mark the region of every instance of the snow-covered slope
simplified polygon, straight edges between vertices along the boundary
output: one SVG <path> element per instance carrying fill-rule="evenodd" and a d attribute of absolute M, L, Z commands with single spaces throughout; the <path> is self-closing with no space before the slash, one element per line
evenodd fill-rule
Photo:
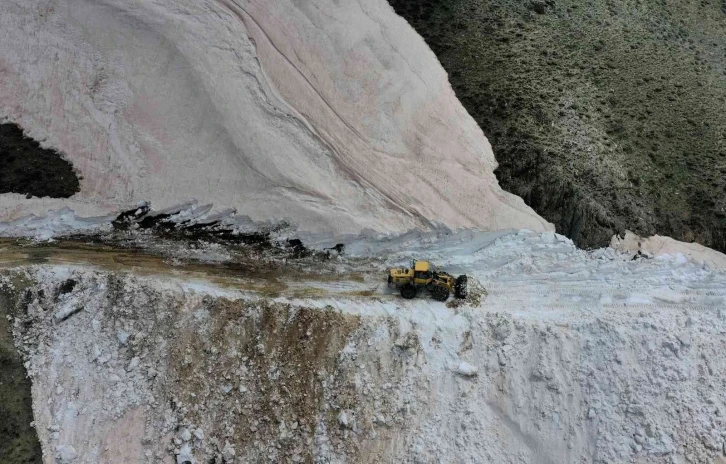
<path fill-rule="evenodd" d="M 437 222 L 453 227 L 473 226 L 491 230 L 513 227 L 546 230 L 552 228 L 515 197 L 500 190 L 493 173 L 496 164 L 488 141 L 457 100 L 439 63 L 420 37 L 382 0 L 353 1 L 225 0 L 124 1 L 120 0 L 7 0 L 0 3 L 0 116 L 19 123 L 35 138 L 62 151 L 83 176 L 81 192 L 68 201 L 25 199 L 18 195 L 0 195 L 0 221 L 68 206 L 81 215 L 102 215 L 147 200 L 160 209 L 193 198 L 221 209 L 233 207 L 257 220 L 290 218 L 304 229 L 356 232 L 366 228 L 396 232 Z"/>
<path fill-rule="evenodd" d="M 341 258 L 324 266 L 338 271 L 322 276 L 279 267 L 280 276 L 266 274 L 207 278 L 196 270 L 192 280 L 182 266 L 168 275 L 156 268 L 148 275 L 149 260 L 134 261 L 134 274 L 125 272 L 122 259 L 95 260 L 98 269 L 62 265 L 26 266 L 3 272 L 4 291 L 14 293 L 27 309 L 13 323 L 16 339 L 24 351 L 32 378 L 35 419 L 47 462 L 244 462 L 317 462 L 642 463 L 718 462 L 724 456 L 725 408 L 726 273 L 675 256 L 637 260 L 611 249 L 589 253 L 576 249 L 568 239 L 553 234 L 464 232 L 377 241 L 369 238 L 349 246 L 361 258 Z M 472 298 L 462 304 L 441 304 L 427 299 L 403 300 L 381 283 L 382 268 L 408 259 L 411 253 L 437 259 L 450 270 L 472 275 Z M 420 243 L 403 252 L 400 247 L 407 243 Z M 47 249 L 42 255 L 55 263 Z"/>

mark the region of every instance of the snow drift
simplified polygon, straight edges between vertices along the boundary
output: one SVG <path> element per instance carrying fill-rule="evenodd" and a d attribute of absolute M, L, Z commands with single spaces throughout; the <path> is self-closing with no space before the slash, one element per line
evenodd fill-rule
<path fill-rule="evenodd" d="M 501 191 L 493 174 L 496 164 L 488 141 L 456 98 L 439 63 L 419 36 L 383 0 L 245 1 L 222 0 L 157 2 L 62 0 L 56 2 L 8 0 L 0 4 L 0 117 L 19 123 L 33 138 L 62 151 L 82 175 L 81 192 L 69 200 L 25 199 L 17 195 L 0 195 L 0 221 L 69 206 L 80 215 L 104 215 L 144 200 L 161 209 L 193 198 L 221 209 L 233 207 L 256 220 L 288 218 L 308 230 L 358 231 L 364 228 L 395 231 L 427 226 L 433 221 L 456 227 L 552 229 L 517 197 Z"/>

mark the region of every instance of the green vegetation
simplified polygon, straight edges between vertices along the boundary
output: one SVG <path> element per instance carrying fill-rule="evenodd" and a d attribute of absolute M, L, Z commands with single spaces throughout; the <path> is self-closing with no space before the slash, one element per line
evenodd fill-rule
<path fill-rule="evenodd" d="M 22 360 L 15 347 L 9 329 L 8 315 L 14 315 L 17 310 L 17 304 L 21 290 L 16 289 L 27 286 L 17 278 L 13 289 L 0 284 L 0 444 L 0 462 L 8 464 L 35 463 L 42 463 L 42 454 L 36 431 L 29 425 L 33 420 L 31 397 L 31 381 L 26 377 L 26 373 Z"/>
<path fill-rule="evenodd" d="M 389 0 L 393 7 L 420 33 L 440 59 L 460 100 L 489 137 L 500 165 L 496 173 L 502 187 L 522 197 L 533 208 L 581 246 L 590 247 L 606 245 L 612 235 L 627 228 L 641 235 L 661 234 L 726 250 L 726 4 L 721 0 Z"/>

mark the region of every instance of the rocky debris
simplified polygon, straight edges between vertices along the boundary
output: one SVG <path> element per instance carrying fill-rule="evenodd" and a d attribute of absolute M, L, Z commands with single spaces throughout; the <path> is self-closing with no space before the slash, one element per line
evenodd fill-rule
<path fill-rule="evenodd" d="M 234 462 L 236 453 L 234 447 L 228 442 L 230 441 L 225 441 L 225 444 L 222 450 L 222 455 L 224 462 L 230 463 Z"/>

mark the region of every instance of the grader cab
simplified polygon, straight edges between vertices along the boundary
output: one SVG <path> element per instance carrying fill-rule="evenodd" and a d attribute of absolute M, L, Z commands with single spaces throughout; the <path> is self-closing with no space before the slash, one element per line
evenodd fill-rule
<path fill-rule="evenodd" d="M 467 275 L 461 275 L 456 278 L 446 272 L 438 271 L 429 261 L 413 261 L 410 268 L 397 268 L 389 269 L 388 276 L 388 285 L 399 288 L 402 297 L 408 299 L 414 298 L 420 290 L 427 290 L 433 299 L 439 301 L 446 301 L 452 292 L 456 298 L 466 298 L 467 294 Z"/>

